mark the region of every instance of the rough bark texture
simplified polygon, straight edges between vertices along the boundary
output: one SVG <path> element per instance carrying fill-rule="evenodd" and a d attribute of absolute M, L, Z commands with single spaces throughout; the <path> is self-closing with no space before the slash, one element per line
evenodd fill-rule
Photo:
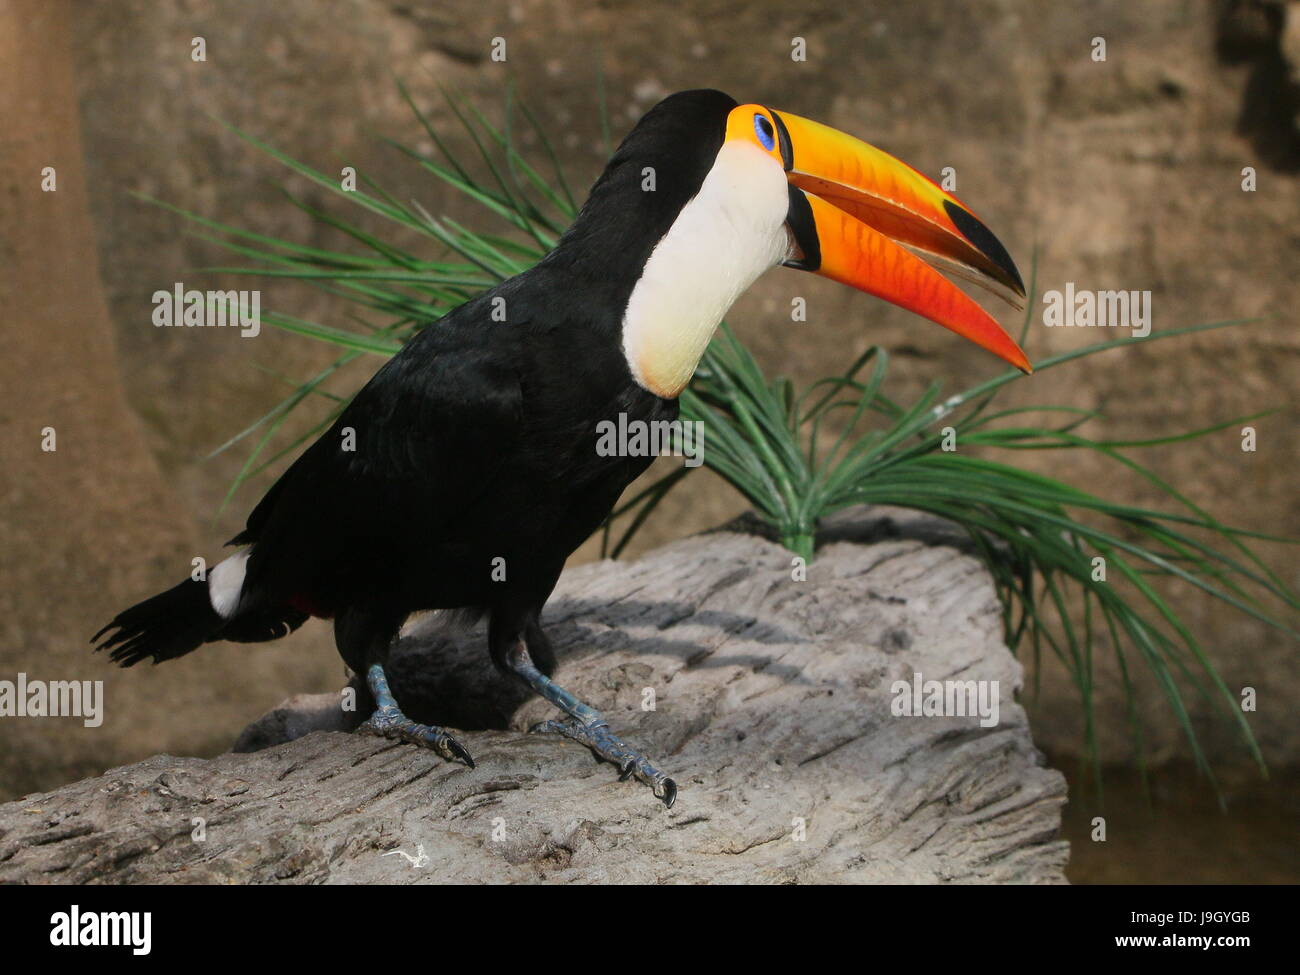
<path fill-rule="evenodd" d="M 1067 846 L 1058 836 L 1065 780 L 1042 764 L 1014 695 L 1022 670 L 1001 642 L 998 604 L 988 579 L 974 559 L 934 540 L 932 523 L 858 520 L 827 536 L 806 581 L 793 581 L 790 553 L 760 537 L 727 531 L 686 539 L 631 563 L 595 563 L 567 572 L 549 606 L 547 624 L 561 658 L 557 680 L 605 710 L 615 731 L 644 748 L 682 787 L 676 807 L 666 811 L 641 784 L 618 782 L 613 770 L 570 741 L 526 732 L 551 709 L 506 684 L 490 669 L 480 628 L 455 634 L 430 624 L 408 628 L 391 665 L 394 691 L 410 713 L 471 730 L 461 737 L 479 762 L 475 771 L 409 745 L 328 730 L 356 720 L 331 694 L 291 700 L 247 730 L 238 747 L 256 748 L 300 734 L 297 740 L 208 760 L 161 756 L 0 807 L 0 882 L 1062 882 Z M 1000 724 L 983 729 L 976 717 L 904 717 L 891 714 L 892 682 L 924 678 L 999 681 Z M 203 819 L 204 839 L 194 840 L 195 818 Z M 652 690 L 656 710 L 641 709 Z"/>

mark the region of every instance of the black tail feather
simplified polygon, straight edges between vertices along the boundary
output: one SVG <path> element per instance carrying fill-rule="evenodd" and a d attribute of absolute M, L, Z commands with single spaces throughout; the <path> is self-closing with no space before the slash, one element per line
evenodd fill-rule
<path fill-rule="evenodd" d="M 190 653 L 209 640 L 218 638 L 226 622 L 210 605 L 207 582 L 188 579 L 178 585 L 139 603 L 124 611 L 91 638 L 92 643 L 98 642 L 96 650 L 111 650 L 111 660 L 126 668 L 151 656 L 156 663 Z"/>
<path fill-rule="evenodd" d="M 234 619 L 224 619 L 211 606 L 207 582 L 188 579 L 178 585 L 141 602 L 122 612 L 90 639 L 97 651 L 108 649 L 113 662 L 127 668 L 151 656 L 155 663 L 184 656 L 210 641 L 260 642 L 278 639 L 297 629 L 307 618 L 307 614 L 281 607 L 270 611 L 242 607 Z"/>

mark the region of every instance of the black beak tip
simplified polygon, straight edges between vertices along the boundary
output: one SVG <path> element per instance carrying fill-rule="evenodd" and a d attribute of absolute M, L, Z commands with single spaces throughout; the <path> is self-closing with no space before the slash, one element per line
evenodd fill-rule
<path fill-rule="evenodd" d="M 1013 289 L 1020 298 L 1026 297 L 1026 291 L 1020 274 L 1014 262 L 1005 248 L 992 232 L 977 218 L 968 211 L 945 199 L 944 204 L 946 212 L 957 228 L 985 257 L 1005 275 L 1004 284 Z"/>

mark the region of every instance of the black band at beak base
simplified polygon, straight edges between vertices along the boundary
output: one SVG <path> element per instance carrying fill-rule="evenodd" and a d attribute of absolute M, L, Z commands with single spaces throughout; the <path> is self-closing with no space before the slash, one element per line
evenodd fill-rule
<path fill-rule="evenodd" d="M 784 170 L 788 172 L 792 171 L 794 163 L 793 156 L 793 147 L 787 127 L 779 114 L 774 109 L 766 108 L 775 124 L 780 152 Z"/>
<path fill-rule="evenodd" d="M 789 204 L 786 222 L 803 256 L 799 259 L 784 262 L 784 266 L 807 271 L 817 271 L 821 265 L 821 254 L 820 241 L 811 207 L 803 191 L 792 185 L 788 185 Z"/>

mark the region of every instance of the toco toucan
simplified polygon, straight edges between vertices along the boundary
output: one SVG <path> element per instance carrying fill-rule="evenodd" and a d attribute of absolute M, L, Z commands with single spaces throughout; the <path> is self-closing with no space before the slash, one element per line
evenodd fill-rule
<path fill-rule="evenodd" d="M 597 451 L 597 425 L 610 420 L 670 421 L 715 328 L 736 298 L 767 270 L 779 266 L 811 271 L 897 304 L 956 332 L 1023 370 L 1031 366 L 1016 342 L 980 306 L 931 267 L 937 261 L 1014 296 L 1024 297 L 1022 279 L 1004 247 L 964 204 L 910 167 L 862 141 L 818 123 L 759 104 L 741 104 L 717 90 L 692 90 L 668 96 L 644 116 L 616 150 L 572 225 L 542 261 L 423 327 L 368 383 L 263 497 L 231 544 L 241 548 L 198 581 L 190 579 L 123 612 L 93 638 L 121 665 L 178 658 L 213 640 L 264 641 L 283 637 L 311 616 L 332 619 L 338 649 L 349 668 L 364 675 L 377 707 L 361 729 L 420 744 L 473 766 L 469 751 L 446 730 L 407 719 L 390 691 L 384 669 L 389 650 L 408 614 L 425 609 L 464 609 L 487 615 L 490 657 L 502 673 L 520 679 L 564 713 L 544 726 L 586 745 L 672 805 L 676 783 L 612 733 L 599 712 L 550 680 L 556 659 L 538 619 L 568 557 L 607 517 L 620 495 L 654 458 Z"/>

